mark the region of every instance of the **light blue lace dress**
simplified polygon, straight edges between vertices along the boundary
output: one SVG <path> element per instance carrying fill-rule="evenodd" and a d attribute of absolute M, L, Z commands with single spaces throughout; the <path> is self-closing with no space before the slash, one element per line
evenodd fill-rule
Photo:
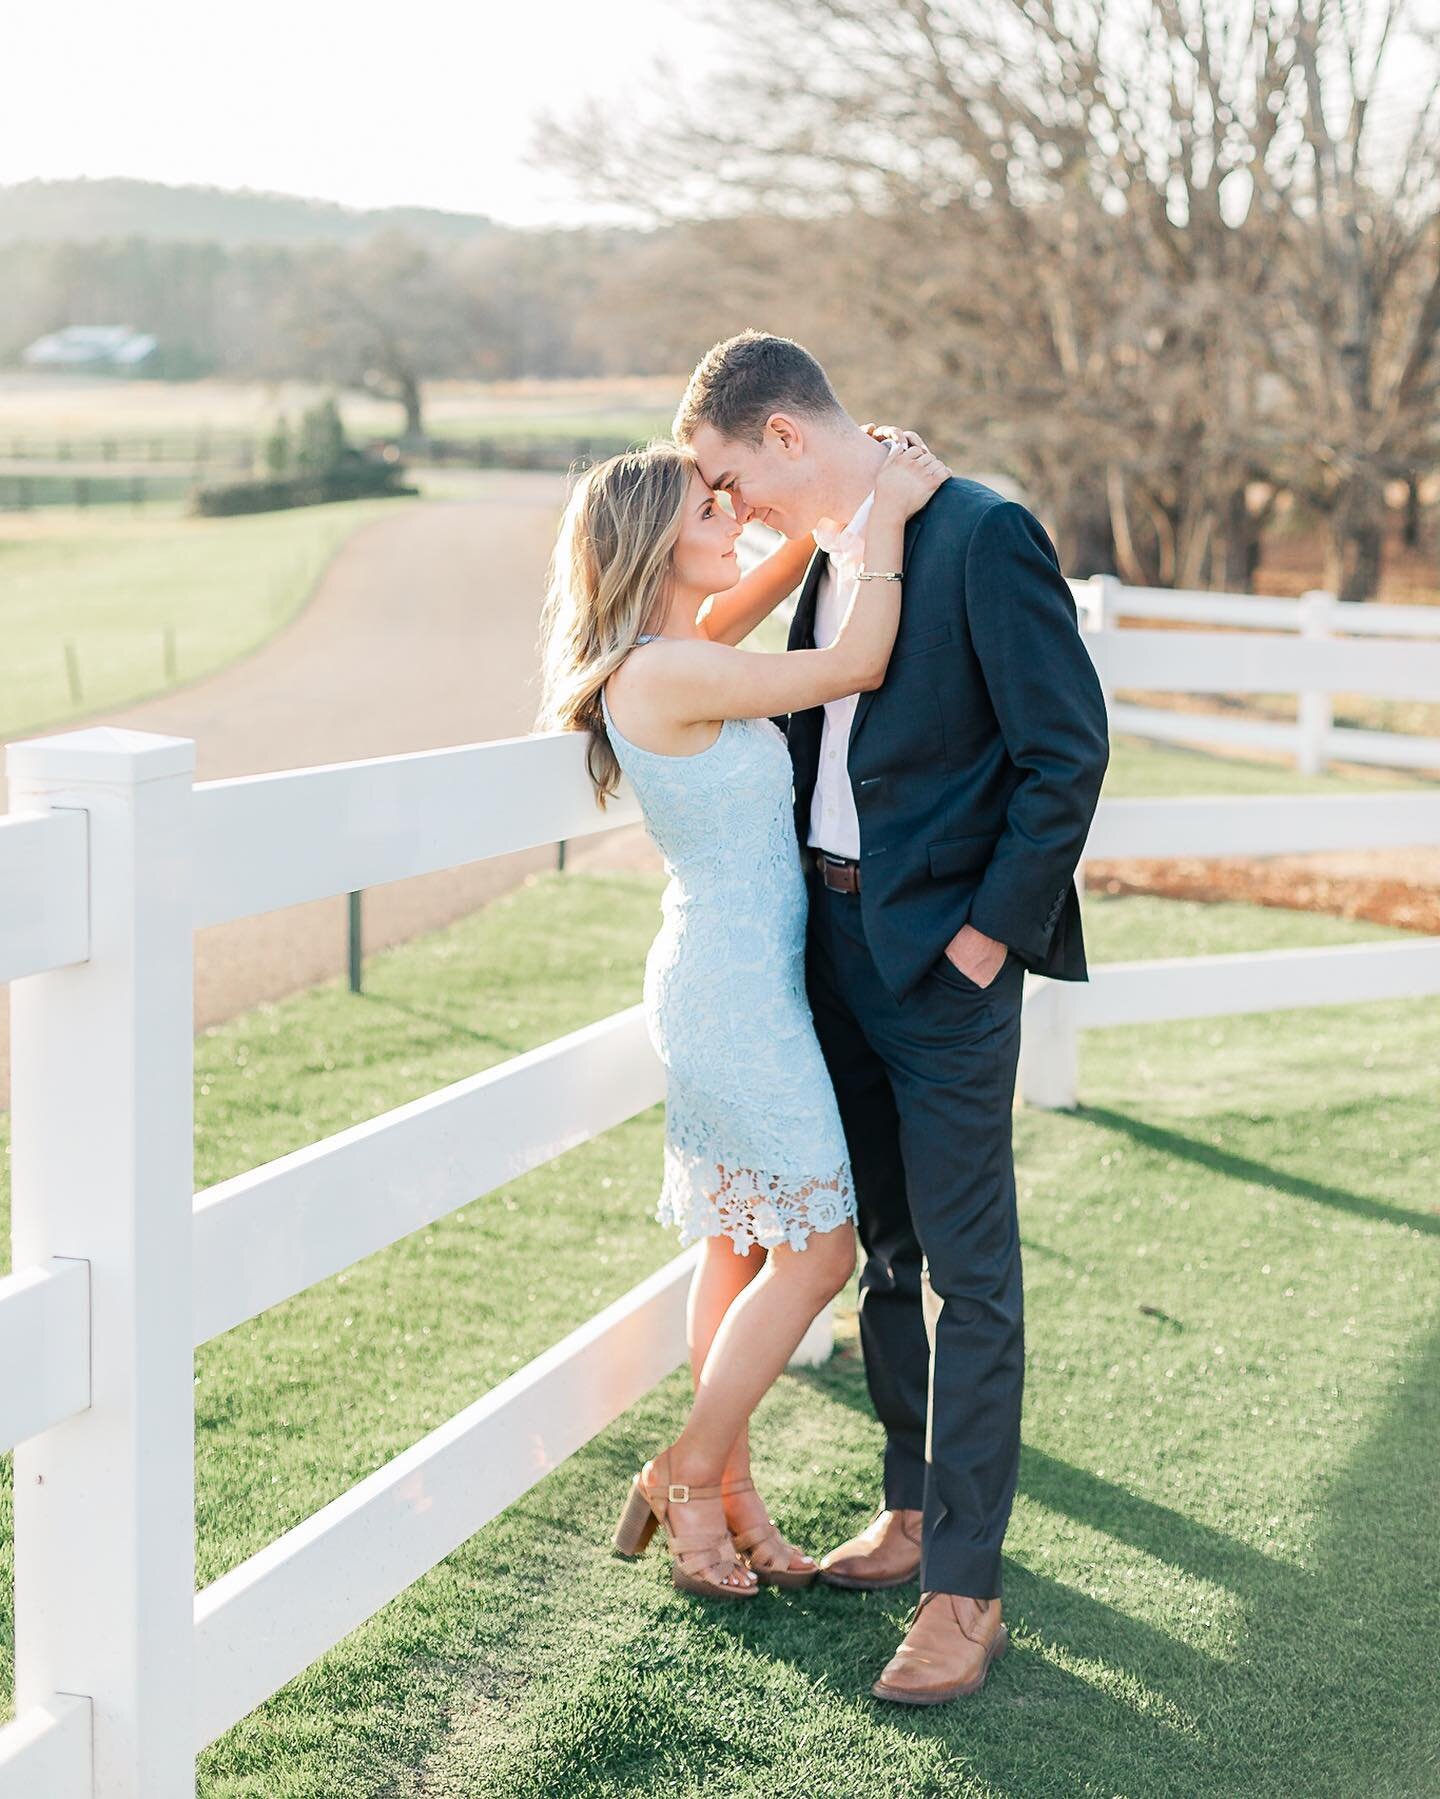
<path fill-rule="evenodd" d="M 647 956 L 643 999 L 649 1036 L 667 1072 L 667 1118 L 660 1223 L 679 1226 L 682 1245 L 723 1233 L 741 1254 L 755 1244 L 803 1249 L 811 1231 L 826 1231 L 856 1216 L 851 1173 L 833 1089 L 815 1035 L 805 990 L 804 949 L 807 897 L 793 820 L 791 763 L 784 737 L 769 720 L 726 720 L 715 743 L 697 755 L 669 756 L 642 749 L 618 731 L 602 691 L 602 708 L 613 751 L 639 799 L 648 832 L 664 857 L 670 882 L 662 899 L 663 924 Z"/>

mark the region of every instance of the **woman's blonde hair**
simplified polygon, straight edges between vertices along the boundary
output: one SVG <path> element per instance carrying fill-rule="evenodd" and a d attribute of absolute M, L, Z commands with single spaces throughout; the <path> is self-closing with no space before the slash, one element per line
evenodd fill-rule
<path fill-rule="evenodd" d="M 642 634 L 660 630 L 670 592 L 673 552 L 680 533 L 694 461 L 690 451 L 662 442 L 600 462 L 579 479 L 567 504 L 551 560 L 542 623 L 543 694 L 540 727 L 590 731 L 592 739 L 586 762 L 602 809 L 619 784 L 620 769 L 605 728 L 599 695 L 607 679 L 626 659 Z"/>

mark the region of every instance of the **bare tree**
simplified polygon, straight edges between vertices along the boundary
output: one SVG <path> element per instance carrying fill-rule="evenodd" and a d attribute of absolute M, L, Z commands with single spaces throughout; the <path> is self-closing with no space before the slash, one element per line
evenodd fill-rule
<path fill-rule="evenodd" d="M 1276 366 L 1309 433 L 1292 433 L 1296 485 L 1331 520 L 1332 581 L 1344 599 L 1361 599 L 1374 594 L 1381 570 L 1385 483 L 1434 468 L 1440 443 L 1435 426 L 1440 325 L 1440 97 L 1436 85 L 1436 27 L 1420 34 L 1402 0 L 1347 6 L 1336 1 L 1311 8 L 1296 22 L 1284 93 L 1296 142 L 1288 158 L 1270 157 L 1257 170 L 1256 198 L 1284 219 L 1290 293 L 1272 339 Z"/>
<path fill-rule="evenodd" d="M 1383 480 L 1433 468 L 1435 352 L 1440 327 L 1435 33 L 1422 30 L 1411 0 L 893 0 L 742 0 L 743 41 L 765 49 L 712 105 L 622 142 L 598 140 L 593 118 L 554 136 L 567 164 L 668 216 L 725 217 L 737 249 L 747 220 L 784 218 L 829 242 L 829 253 L 791 267 L 790 280 L 835 288 L 841 301 L 824 346 L 960 426 L 980 454 L 1004 457 L 1060 524 L 1073 565 L 1113 560 L 1130 579 L 1247 586 L 1266 509 L 1287 483 L 1328 516 L 1341 589 L 1353 597 L 1375 590 Z"/>
<path fill-rule="evenodd" d="M 321 250 L 305 258 L 282 326 L 283 356 L 300 362 L 308 375 L 342 382 L 402 406 L 406 436 L 423 435 L 422 381 L 427 375 L 458 372 L 457 345 L 478 344 L 474 298 L 436 253 L 403 233 L 387 231 L 351 251 Z"/>

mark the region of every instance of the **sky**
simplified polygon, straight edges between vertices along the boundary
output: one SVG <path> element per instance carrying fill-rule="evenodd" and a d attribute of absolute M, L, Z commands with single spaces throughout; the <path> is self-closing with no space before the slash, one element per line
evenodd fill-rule
<path fill-rule="evenodd" d="M 302 194 L 361 207 L 416 204 L 488 215 L 513 224 L 577 223 L 597 216 L 562 177 L 526 166 L 543 112 L 565 115 L 592 98 L 630 118 L 715 60 L 718 34 L 686 0 L 374 0 L 249 0 L 244 7 L 207 0 L 143 0 L 128 9 L 79 0 L 62 12 L 31 5 L 7 7 L 0 78 L 0 184 L 29 179 L 116 176 Z M 656 79 L 661 57 L 671 73 Z"/>

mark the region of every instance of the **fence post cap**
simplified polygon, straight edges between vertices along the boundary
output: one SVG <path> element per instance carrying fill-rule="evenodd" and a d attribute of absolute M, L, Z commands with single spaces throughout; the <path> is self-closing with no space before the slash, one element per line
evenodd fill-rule
<path fill-rule="evenodd" d="M 6 774 L 12 779 L 102 782 L 132 786 L 195 771 L 196 745 L 192 739 L 100 725 L 73 732 L 12 742 L 6 746 Z"/>
<path fill-rule="evenodd" d="M 1328 635 L 1339 617 L 1340 603 L 1333 592 L 1326 590 L 1309 590 L 1302 594 L 1299 602 L 1301 635 Z"/>

